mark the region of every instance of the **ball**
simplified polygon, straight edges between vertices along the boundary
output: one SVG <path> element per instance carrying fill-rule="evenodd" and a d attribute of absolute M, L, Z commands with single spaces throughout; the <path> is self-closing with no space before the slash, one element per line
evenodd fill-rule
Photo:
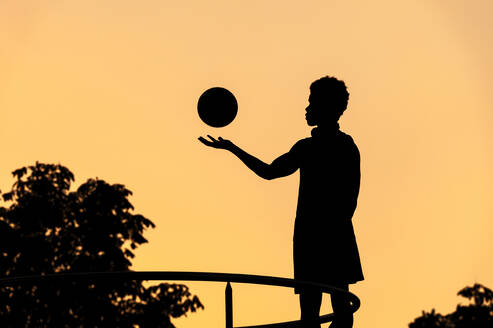
<path fill-rule="evenodd" d="M 203 92 L 198 101 L 197 107 L 199 116 L 202 121 L 208 125 L 216 128 L 225 126 L 231 123 L 237 115 L 238 107 L 237 101 L 234 95 L 227 89 L 220 87 L 214 87 Z"/>

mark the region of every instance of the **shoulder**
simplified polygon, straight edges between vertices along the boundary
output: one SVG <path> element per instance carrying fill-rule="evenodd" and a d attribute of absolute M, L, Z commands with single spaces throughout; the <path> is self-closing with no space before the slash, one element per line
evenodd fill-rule
<path fill-rule="evenodd" d="M 304 138 L 296 142 L 293 147 L 302 147 L 308 145 L 312 142 L 312 137 L 306 137 L 308 138 Z"/>
<path fill-rule="evenodd" d="M 350 145 L 356 147 L 356 145 L 352 136 L 341 131 L 338 132 L 338 137 L 341 143 L 343 143 L 347 145 Z"/>
<path fill-rule="evenodd" d="M 295 158 L 303 158 L 308 150 L 311 143 L 311 138 L 305 138 L 296 142 L 291 148 L 287 154 Z"/>
<path fill-rule="evenodd" d="M 341 131 L 339 131 L 338 138 L 340 143 L 343 147 L 349 151 L 358 155 L 359 157 L 359 150 L 352 136 Z"/>
<path fill-rule="evenodd" d="M 298 151 L 304 149 L 309 145 L 311 144 L 312 140 L 311 136 L 306 138 L 302 139 L 298 141 L 292 146 L 291 151 Z"/>

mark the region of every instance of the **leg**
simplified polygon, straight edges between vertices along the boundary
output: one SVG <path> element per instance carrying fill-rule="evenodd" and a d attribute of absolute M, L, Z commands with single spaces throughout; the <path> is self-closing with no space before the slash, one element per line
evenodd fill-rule
<path fill-rule="evenodd" d="M 350 305 L 348 300 L 342 295 L 336 294 L 331 295 L 331 300 L 333 311 L 335 314 L 335 318 L 329 328 L 353 328 L 353 316 L 350 310 Z M 337 287 L 344 290 L 349 290 L 348 285 L 338 285 Z"/>
<path fill-rule="evenodd" d="M 320 310 L 322 299 L 322 293 L 317 291 L 302 291 L 300 293 L 300 297 L 301 319 L 303 328 L 321 328 L 320 323 L 318 322 Z"/>

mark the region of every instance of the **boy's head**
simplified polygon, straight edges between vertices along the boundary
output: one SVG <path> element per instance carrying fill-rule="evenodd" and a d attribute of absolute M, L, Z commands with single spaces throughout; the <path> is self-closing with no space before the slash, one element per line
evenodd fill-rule
<path fill-rule="evenodd" d="M 346 110 L 349 96 L 345 83 L 341 80 L 334 77 L 325 76 L 313 82 L 310 86 L 309 104 L 306 109 L 306 117 L 307 123 L 311 126 L 329 124 L 337 122 L 342 114 Z"/>

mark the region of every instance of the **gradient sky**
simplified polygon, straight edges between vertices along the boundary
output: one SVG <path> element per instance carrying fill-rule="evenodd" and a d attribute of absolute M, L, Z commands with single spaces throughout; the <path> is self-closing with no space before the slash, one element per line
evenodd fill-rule
<path fill-rule="evenodd" d="M 92 1 L 31 1 L 1 0 L 0 5 L 0 137 L 3 157 L 0 162 L 0 189 L 6 192 L 13 182 L 11 171 L 36 161 L 64 164 L 76 174 L 75 187 L 94 176 L 112 183 L 122 183 L 135 193 L 131 199 L 137 211 L 158 224 L 148 235 L 149 243 L 138 250 L 134 270 L 176 270 L 244 273 L 292 277 L 291 245 L 299 174 L 275 181 L 262 181 L 230 154 L 202 146 L 196 137 L 207 134 L 229 138 L 248 151 L 269 162 L 311 132 L 304 119 L 309 84 L 323 75 L 334 75 L 346 81 L 350 93 L 349 108 L 340 121 L 341 129 L 353 136 L 362 154 L 362 187 L 354 222 L 366 280 L 352 287 L 363 303 L 355 318 L 355 327 L 403 328 L 424 310 L 453 311 L 460 299 L 455 295 L 460 288 L 478 282 L 493 288 L 493 201 L 493 109 L 493 50 L 492 1 L 483 0 L 262 1 Z M 242 325 L 298 319 L 298 300 L 290 289 L 234 284 L 235 324 Z M 237 96 L 240 113 L 232 124 L 222 129 L 209 128 L 198 119 L 195 103 L 202 92 L 212 86 L 225 86 Z M 223 283 L 187 283 L 205 304 L 206 310 L 175 321 L 180 328 L 224 326 Z M 325 299 L 323 312 L 329 312 L 329 301 Z"/>

